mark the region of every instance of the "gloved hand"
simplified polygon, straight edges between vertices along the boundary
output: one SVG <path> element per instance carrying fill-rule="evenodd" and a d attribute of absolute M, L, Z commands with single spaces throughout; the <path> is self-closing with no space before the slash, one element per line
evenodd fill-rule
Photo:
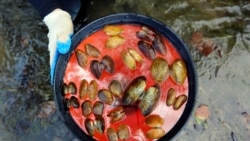
<path fill-rule="evenodd" d="M 69 51 L 71 44 L 71 37 L 73 34 L 73 23 L 70 14 L 60 9 L 56 9 L 50 13 L 46 16 L 45 16 L 43 20 L 46 25 L 47 25 L 49 32 L 47 36 L 48 36 L 49 42 L 48 47 L 50 54 L 50 70 L 51 84 L 53 84 L 54 78 L 55 65 L 56 65 L 59 54 L 65 54 Z"/>

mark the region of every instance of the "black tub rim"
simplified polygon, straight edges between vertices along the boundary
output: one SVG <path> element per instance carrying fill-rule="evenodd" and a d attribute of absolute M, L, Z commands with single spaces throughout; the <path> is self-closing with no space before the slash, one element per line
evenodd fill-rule
<path fill-rule="evenodd" d="M 161 138 L 157 141 L 164 141 L 169 140 L 175 136 L 183 127 L 188 120 L 191 114 L 194 107 L 195 100 L 197 92 L 198 83 L 197 74 L 194 63 L 191 56 L 189 51 L 185 43 L 180 39 L 178 35 L 163 23 L 157 20 L 150 17 L 139 14 L 133 13 L 119 13 L 115 14 L 112 14 L 98 19 L 88 24 L 80 29 L 72 38 L 72 44 L 70 49 L 68 53 L 64 55 L 60 55 L 57 62 L 55 69 L 55 74 L 53 82 L 53 89 L 54 97 L 56 104 L 65 123 L 68 127 L 79 139 L 84 140 L 95 140 L 89 136 L 83 131 L 78 126 L 70 115 L 66 108 L 64 104 L 64 99 L 61 93 L 62 93 L 63 78 L 67 63 L 70 57 L 74 50 L 80 42 L 81 40 L 85 38 L 89 35 L 100 29 L 104 26 L 108 24 L 123 24 L 130 23 L 144 25 L 151 27 L 168 39 L 172 43 L 179 53 L 186 64 L 188 72 L 188 81 L 189 85 L 188 92 L 189 90 L 186 106 L 181 116 L 177 122 L 172 129 Z"/>

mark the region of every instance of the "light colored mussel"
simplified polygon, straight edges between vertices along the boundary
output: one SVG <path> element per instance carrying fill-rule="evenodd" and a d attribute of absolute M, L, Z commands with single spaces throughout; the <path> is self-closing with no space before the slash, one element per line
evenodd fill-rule
<path fill-rule="evenodd" d="M 107 39 L 106 44 L 106 48 L 113 49 L 118 47 L 124 43 L 125 41 L 126 40 L 122 37 L 117 35 L 116 36 L 112 36 Z"/>
<path fill-rule="evenodd" d="M 132 48 L 128 48 L 128 51 L 130 54 L 137 62 L 142 63 L 142 58 L 140 54 L 134 49 Z"/>
<path fill-rule="evenodd" d="M 94 123 L 96 131 L 100 133 L 101 134 L 103 134 L 105 129 L 105 121 L 103 117 L 99 115 L 97 116 L 96 117 Z"/>
<path fill-rule="evenodd" d="M 90 44 L 86 44 L 85 46 L 85 50 L 88 55 L 88 56 L 96 58 L 100 57 L 101 53 L 100 52 L 95 46 Z"/>
<path fill-rule="evenodd" d="M 95 127 L 94 122 L 92 119 L 88 118 L 86 118 L 85 121 L 85 128 L 90 136 L 93 136 L 95 131 Z"/>
<path fill-rule="evenodd" d="M 161 128 L 153 128 L 149 130 L 146 132 L 146 137 L 150 139 L 158 139 L 164 136 L 165 135 L 165 131 Z"/>
<path fill-rule="evenodd" d="M 123 50 L 121 53 L 122 60 L 123 62 L 129 69 L 134 70 L 136 69 L 136 61 L 131 54 L 127 51 Z"/>
<path fill-rule="evenodd" d="M 127 125 L 123 124 L 122 124 L 118 127 L 118 131 L 117 131 L 119 139 L 123 141 L 126 141 L 128 138 L 130 134 L 129 127 Z"/>
<path fill-rule="evenodd" d="M 151 34 L 152 35 L 157 34 L 153 31 L 154 30 L 147 26 L 142 26 L 141 29 L 142 30 L 146 32 L 147 34 Z"/>
<path fill-rule="evenodd" d="M 185 62 L 182 60 L 176 60 L 171 66 L 170 71 L 170 75 L 172 79 L 176 84 L 181 85 L 182 85 L 187 77 L 187 70 Z"/>
<path fill-rule="evenodd" d="M 98 83 L 94 80 L 93 80 L 89 83 L 88 90 L 88 96 L 90 100 L 94 101 L 96 99 L 98 91 Z"/>
<path fill-rule="evenodd" d="M 93 106 L 93 111 L 94 115 L 98 116 L 96 115 L 102 115 L 103 113 L 104 108 L 104 104 L 100 101 L 96 101 Z"/>
<path fill-rule="evenodd" d="M 76 55 L 77 61 L 80 67 L 81 66 L 82 68 L 86 68 L 88 61 L 88 55 L 84 52 L 81 50 L 76 50 Z"/>
<path fill-rule="evenodd" d="M 147 125 L 147 126 L 155 128 L 156 127 L 162 127 L 164 123 L 164 119 L 162 118 L 158 115 L 149 115 L 149 116 L 145 118 L 145 122 Z"/>
<path fill-rule="evenodd" d="M 80 82 L 79 95 L 80 100 L 81 99 L 85 98 L 86 94 L 87 96 L 88 90 L 88 86 L 89 84 L 87 80 L 85 79 L 84 79 Z"/>
<path fill-rule="evenodd" d="M 115 64 L 113 60 L 110 56 L 106 55 L 102 58 L 101 63 L 102 64 L 104 69 L 109 73 L 114 73 L 115 71 Z"/>
<path fill-rule="evenodd" d="M 98 91 L 98 97 L 102 102 L 106 104 L 111 105 L 113 101 L 113 97 L 111 92 L 107 89 L 102 89 Z"/>
<path fill-rule="evenodd" d="M 175 89 L 171 88 L 168 90 L 166 102 L 167 107 L 168 106 L 169 106 L 173 105 L 176 99 L 176 93 Z"/>
<path fill-rule="evenodd" d="M 62 87 L 63 92 L 64 96 L 66 94 L 76 94 L 77 90 L 76 85 L 72 82 L 71 82 L 67 85 L 65 82 Z"/>
<path fill-rule="evenodd" d="M 138 38 L 145 41 L 152 42 L 154 40 L 154 36 L 151 34 L 150 34 L 147 32 L 143 30 L 141 30 L 136 33 L 136 34 Z"/>
<path fill-rule="evenodd" d="M 151 65 L 151 74 L 153 78 L 156 83 L 161 83 L 163 82 L 168 78 L 169 74 L 169 69 L 168 62 L 164 59 L 159 57 L 155 59 L 154 59 Z"/>
<path fill-rule="evenodd" d="M 106 35 L 111 36 L 120 35 L 118 34 L 122 33 L 123 29 L 120 27 L 116 25 L 106 25 L 103 29 L 106 34 Z"/>
<path fill-rule="evenodd" d="M 142 115 L 146 116 L 150 114 L 154 109 L 155 108 L 158 101 L 160 97 L 161 91 L 159 85 L 154 85 L 156 86 L 149 87 L 146 91 L 144 95 L 142 97 L 140 102 L 138 106 L 141 111 Z"/>
<path fill-rule="evenodd" d="M 135 103 L 141 96 L 144 92 L 146 87 L 146 77 L 144 76 L 140 76 L 136 78 L 130 82 L 125 90 L 123 95 L 122 98 L 122 103 L 125 105 L 130 105 Z"/>
<path fill-rule="evenodd" d="M 156 58 L 156 54 L 154 49 L 152 45 L 146 42 L 141 40 L 141 41 L 138 42 L 138 46 L 140 50 L 144 55 L 146 57 L 149 59 L 154 60 Z"/>
<path fill-rule="evenodd" d="M 113 123 L 118 122 L 125 118 L 126 116 L 125 112 L 124 111 L 123 107 L 119 106 L 117 107 L 116 107 L 109 111 L 110 112 L 106 115 L 111 118 L 110 121 L 110 123 Z"/>
<path fill-rule="evenodd" d="M 91 101 L 87 100 L 83 102 L 81 108 L 82 108 L 82 112 L 83 116 L 87 117 L 91 114 L 93 110 Z"/>
<path fill-rule="evenodd" d="M 98 60 L 92 60 L 90 63 L 90 70 L 94 76 L 98 79 L 101 77 L 104 66 L 103 66 L 101 62 L 100 64 Z"/>
<path fill-rule="evenodd" d="M 174 110 L 178 110 L 187 100 L 187 96 L 185 94 L 181 94 L 183 95 L 179 95 L 178 97 L 176 97 L 175 103 L 174 101 L 173 108 Z"/>
<path fill-rule="evenodd" d="M 118 135 L 114 128 L 110 127 L 107 129 L 107 134 L 109 141 L 118 141 L 119 140 Z"/>
<path fill-rule="evenodd" d="M 121 97 L 123 90 L 123 88 L 121 84 L 118 80 L 112 80 L 109 85 L 109 89 L 112 94 L 116 97 Z"/>
<path fill-rule="evenodd" d="M 167 49 L 162 39 L 159 35 L 155 35 L 155 37 L 153 41 L 153 46 L 156 51 L 163 55 L 166 55 L 167 51 Z"/>

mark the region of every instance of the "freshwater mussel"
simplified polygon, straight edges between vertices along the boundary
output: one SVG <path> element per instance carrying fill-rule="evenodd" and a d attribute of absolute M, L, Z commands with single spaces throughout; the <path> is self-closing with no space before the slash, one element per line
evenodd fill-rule
<path fill-rule="evenodd" d="M 109 85 L 110 86 L 108 86 L 110 91 L 114 96 L 119 98 L 120 97 L 121 97 L 123 90 L 123 88 L 121 84 L 118 80 L 112 80 Z"/>
<path fill-rule="evenodd" d="M 88 96 L 90 100 L 94 101 L 96 99 L 98 91 L 98 87 L 99 87 L 97 82 L 95 81 L 97 80 L 91 80 L 88 87 Z"/>
<path fill-rule="evenodd" d="M 79 101 L 75 96 L 72 96 L 68 99 L 67 97 L 65 100 L 66 107 L 69 108 L 71 107 L 78 108 L 80 104 Z"/>
<path fill-rule="evenodd" d="M 94 124 L 96 131 L 100 133 L 101 134 L 103 134 L 105 129 L 105 122 L 104 118 L 100 115 L 97 115 L 95 118 Z"/>
<path fill-rule="evenodd" d="M 84 99 L 86 96 L 88 92 L 88 88 L 89 84 L 87 80 L 86 79 L 82 79 L 84 80 L 81 80 L 80 84 L 79 93 L 79 97 L 80 99 Z"/>
<path fill-rule="evenodd" d="M 65 82 L 62 87 L 63 91 L 62 89 L 64 95 L 67 94 L 76 94 L 77 90 L 76 85 L 72 82 L 71 82 L 67 85 Z"/>
<path fill-rule="evenodd" d="M 102 64 L 104 69 L 109 73 L 114 73 L 115 69 L 115 64 L 113 60 L 110 56 L 106 55 L 104 56 L 103 57 L 101 61 Z"/>
<path fill-rule="evenodd" d="M 111 92 L 109 91 L 111 90 L 106 89 L 102 89 L 98 91 L 98 97 L 102 102 L 106 104 L 111 105 L 113 101 L 113 96 Z"/>
<path fill-rule="evenodd" d="M 147 126 L 155 128 L 153 127 L 158 127 L 156 128 L 163 126 L 164 122 L 164 119 L 159 116 L 161 115 L 150 115 L 145 118 L 145 122 Z"/>
<path fill-rule="evenodd" d="M 94 120 L 90 119 L 91 118 L 86 118 L 85 121 L 85 127 L 89 135 L 92 136 L 94 135 L 95 129 Z"/>
<path fill-rule="evenodd" d="M 123 124 L 121 124 L 118 128 L 117 135 L 118 133 L 118 138 L 121 140 L 126 141 L 128 138 L 130 134 L 129 127 L 127 125 Z"/>
<path fill-rule="evenodd" d="M 184 94 L 182 94 L 177 97 L 176 98 L 175 102 L 173 104 L 173 108 L 174 110 L 178 110 L 187 100 L 187 96 Z"/>
<path fill-rule="evenodd" d="M 91 101 L 89 100 L 87 100 L 83 102 L 81 108 L 82 108 L 82 112 L 83 116 L 87 117 L 91 114 L 93 110 Z"/>
<path fill-rule="evenodd" d="M 167 79 L 169 75 L 169 69 L 168 62 L 164 59 L 160 57 L 156 57 L 158 58 L 154 59 L 151 65 L 151 74 L 155 82 L 160 83 L 164 82 Z"/>
<path fill-rule="evenodd" d="M 136 62 L 142 63 L 142 58 L 140 54 L 134 49 L 130 48 L 127 49 L 129 50 L 123 50 L 121 53 L 121 55 L 123 62 L 129 69 L 134 70 L 136 69 Z"/>
<path fill-rule="evenodd" d="M 114 128 L 110 127 L 107 129 L 107 134 L 109 141 L 118 141 L 119 140 L 118 135 Z"/>
<path fill-rule="evenodd" d="M 146 137 L 150 139 L 158 139 L 165 135 L 165 131 L 161 128 L 151 128 L 153 129 L 149 129 L 146 133 Z"/>
<path fill-rule="evenodd" d="M 122 103 L 125 105 L 130 105 L 135 103 L 141 96 L 144 92 L 146 87 L 146 77 L 144 76 L 140 76 L 136 78 L 130 82 L 124 92 L 122 99 Z"/>
<path fill-rule="evenodd" d="M 175 89 L 171 88 L 170 88 L 167 93 L 166 104 L 167 106 L 171 106 L 175 103 L 176 97 L 176 93 Z"/>
<path fill-rule="evenodd" d="M 144 95 L 142 97 L 140 102 L 138 106 L 141 111 L 142 115 L 146 116 L 150 114 L 154 109 L 155 108 L 158 101 L 160 97 L 161 92 L 160 87 L 159 85 L 154 85 L 156 86 L 149 87 L 146 91 Z"/>
<path fill-rule="evenodd" d="M 78 51 L 77 49 L 75 53 L 76 55 L 77 61 L 80 67 L 81 66 L 82 68 L 86 68 L 88 61 L 88 57 L 87 53 L 83 52 L 83 51 L 78 49 Z"/>
<path fill-rule="evenodd" d="M 118 122 L 125 118 L 126 116 L 125 112 L 122 106 L 118 106 L 116 107 L 112 109 L 111 109 L 107 115 L 107 116 L 111 118 L 110 121 L 110 123 L 113 123 Z"/>
<path fill-rule="evenodd" d="M 170 68 L 170 75 L 172 79 L 176 84 L 181 85 L 183 84 L 186 79 L 187 75 L 187 70 L 186 65 L 184 61 L 180 59 L 179 59 L 175 61 L 174 61 Z"/>
<path fill-rule="evenodd" d="M 106 47 L 110 49 L 113 49 L 118 47 L 124 43 L 125 41 L 125 39 L 123 37 L 116 35 L 117 36 L 113 36 L 109 37 L 106 43 Z"/>
<path fill-rule="evenodd" d="M 151 60 L 155 59 L 156 57 L 156 53 L 152 45 L 149 43 L 145 41 L 142 40 L 138 42 L 138 46 L 140 50 L 144 55 L 146 57 Z"/>
<path fill-rule="evenodd" d="M 103 28 L 103 32 L 104 31 L 106 35 L 111 36 L 113 36 L 121 34 L 123 30 L 120 26 L 114 25 L 107 25 Z"/>
<path fill-rule="evenodd" d="M 98 116 L 96 115 L 102 115 L 103 113 L 104 107 L 104 103 L 100 101 L 96 101 L 93 106 L 93 111 L 94 115 Z"/>
<path fill-rule="evenodd" d="M 153 48 L 159 53 L 163 55 L 166 55 L 167 51 L 167 50 L 162 38 L 160 37 L 162 36 L 156 35 L 155 36 L 155 37 L 153 41 Z"/>
<path fill-rule="evenodd" d="M 101 53 L 100 52 L 94 45 L 90 44 L 86 44 L 85 46 L 85 50 L 88 56 L 95 58 L 96 58 L 100 57 Z"/>
<path fill-rule="evenodd" d="M 98 79 L 101 77 L 102 73 L 104 67 L 102 63 L 101 63 L 97 60 L 92 60 L 90 63 L 90 70 L 94 76 Z"/>

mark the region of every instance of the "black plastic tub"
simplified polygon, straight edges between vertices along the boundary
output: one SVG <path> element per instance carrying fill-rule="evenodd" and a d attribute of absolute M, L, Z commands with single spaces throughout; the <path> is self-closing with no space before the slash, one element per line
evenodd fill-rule
<path fill-rule="evenodd" d="M 68 54 L 59 56 L 59 58 L 56 67 L 53 87 L 54 95 L 58 108 L 68 127 L 72 132 L 82 140 L 94 140 L 90 136 L 86 135 L 86 133 L 80 129 L 71 116 L 67 110 L 64 103 L 64 98 L 62 94 L 63 79 L 65 71 L 66 66 L 71 55 L 74 50 L 80 42 L 89 35 L 102 28 L 108 24 L 119 24 L 130 23 L 149 26 L 167 38 L 174 46 L 179 53 L 186 64 L 188 73 L 188 81 L 189 85 L 188 90 L 188 99 L 184 111 L 178 121 L 173 128 L 162 137 L 159 141 L 165 141 L 170 139 L 177 134 L 179 130 L 183 127 L 189 116 L 193 108 L 196 95 L 197 91 L 197 79 L 195 67 L 189 52 L 186 46 L 178 36 L 170 29 L 164 24 L 154 19 L 145 16 L 132 13 L 118 13 L 120 14 L 115 14 L 100 18 L 88 24 L 81 29 L 73 36 L 72 41 L 72 45 L 70 50 Z"/>

